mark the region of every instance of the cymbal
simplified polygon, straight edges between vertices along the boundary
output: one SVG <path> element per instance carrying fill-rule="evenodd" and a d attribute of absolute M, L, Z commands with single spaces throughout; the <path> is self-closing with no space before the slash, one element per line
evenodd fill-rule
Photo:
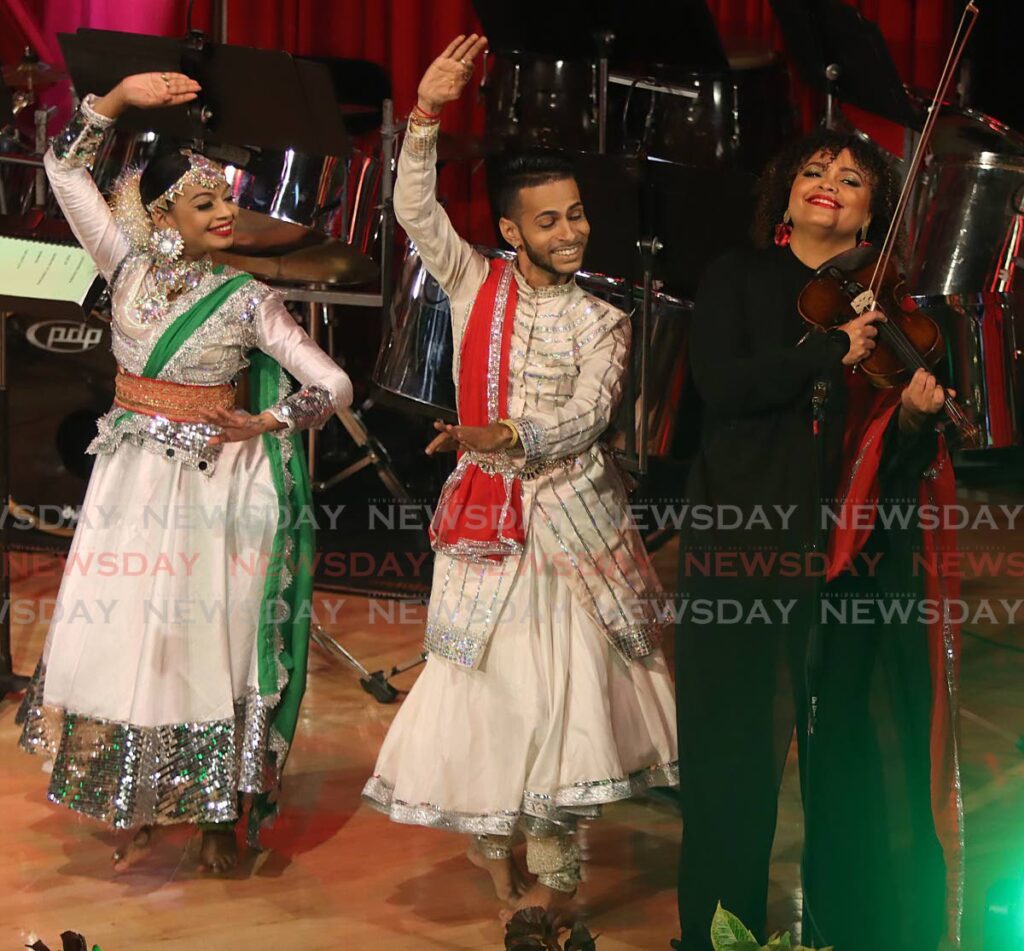
<path fill-rule="evenodd" d="M 261 257 L 230 252 L 218 252 L 213 255 L 214 260 L 248 272 L 262 279 L 293 284 L 308 284 L 338 286 L 349 286 L 365 284 L 377 279 L 379 272 L 377 264 L 352 246 L 340 241 L 329 239 L 318 245 L 275 256 Z"/>
<path fill-rule="evenodd" d="M 27 60 L 3 67 L 3 80 L 6 86 L 13 90 L 30 91 L 36 89 L 48 88 L 68 79 L 68 73 L 56 69 L 45 63 Z"/>

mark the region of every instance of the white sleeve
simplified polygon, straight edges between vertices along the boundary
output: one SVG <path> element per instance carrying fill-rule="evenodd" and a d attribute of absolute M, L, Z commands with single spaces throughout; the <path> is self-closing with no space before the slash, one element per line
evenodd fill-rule
<path fill-rule="evenodd" d="M 101 116 L 93 111 L 90 104 L 91 97 L 87 97 L 63 131 L 54 139 L 44 157 L 44 165 L 52 191 L 74 235 L 96 264 L 102 275 L 109 281 L 129 250 L 128 240 L 117 224 L 106 201 L 92 179 L 90 168 L 102 139 L 114 120 Z"/>
<path fill-rule="evenodd" d="M 272 294 L 262 301 L 257 311 L 257 346 L 271 356 L 301 384 L 301 389 L 268 411 L 279 420 L 288 424 L 286 432 L 322 426 L 334 413 L 350 406 L 353 398 L 352 383 L 347 373 L 307 335 L 294 319 L 277 296 Z"/>
<path fill-rule="evenodd" d="M 436 146 L 438 125 L 424 126 L 410 121 L 399 158 L 394 196 L 394 208 L 397 220 L 415 245 L 426 268 L 451 298 L 469 283 L 474 291 L 485 281 L 489 270 L 487 260 L 466 241 L 459 236 L 436 196 Z"/>

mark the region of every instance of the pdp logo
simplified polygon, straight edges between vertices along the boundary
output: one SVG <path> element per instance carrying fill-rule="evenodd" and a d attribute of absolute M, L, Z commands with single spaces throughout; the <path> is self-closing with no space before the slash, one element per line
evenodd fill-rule
<path fill-rule="evenodd" d="M 102 339 L 103 332 L 102 328 L 88 327 L 84 323 L 57 320 L 40 322 L 30 326 L 25 334 L 29 342 L 37 348 L 56 353 L 77 353 L 87 351 L 97 346 Z"/>

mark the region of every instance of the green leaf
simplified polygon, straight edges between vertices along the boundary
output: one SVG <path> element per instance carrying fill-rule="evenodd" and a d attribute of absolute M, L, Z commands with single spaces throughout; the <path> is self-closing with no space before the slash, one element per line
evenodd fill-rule
<path fill-rule="evenodd" d="M 782 934 L 777 933 L 772 935 L 769 939 L 766 948 L 770 951 L 794 951 L 791 941 L 790 933 L 786 932 Z"/>
<path fill-rule="evenodd" d="M 760 951 L 760 946 L 752 934 L 736 916 L 725 910 L 719 902 L 711 924 L 711 939 L 715 951 Z"/>

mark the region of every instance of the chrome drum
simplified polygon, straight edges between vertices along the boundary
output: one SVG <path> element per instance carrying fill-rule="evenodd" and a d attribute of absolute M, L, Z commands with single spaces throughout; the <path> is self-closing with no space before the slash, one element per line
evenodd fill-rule
<path fill-rule="evenodd" d="M 915 304 L 938 323 L 946 342 L 947 353 L 945 365 L 938 368 L 944 377 L 957 392 L 958 401 L 981 431 L 982 439 L 976 448 L 989 449 L 1022 445 L 1024 438 L 1024 365 L 1021 349 L 1023 327 L 1021 323 L 1023 295 L 1017 295 L 1019 303 L 1015 308 L 1012 295 L 995 292 L 980 294 L 956 294 L 914 297 Z"/>
<path fill-rule="evenodd" d="M 597 67 L 594 61 L 582 59 L 558 59 L 520 51 L 511 51 L 488 58 L 489 72 L 486 84 L 486 130 L 488 140 L 497 145 L 519 148 L 536 147 L 576 150 L 596 149 L 597 144 Z"/>
<path fill-rule="evenodd" d="M 923 174 L 915 200 L 910 276 L 910 285 L 916 293 L 930 296 L 953 294 L 979 294 L 991 287 L 1003 263 L 1002 259 L 1024 195 L 1024 156 L 1010 156 L 984 152 L 964 155 L 938 156 Z"/>
<path fill-rule="evenodd" d="M 1015 259 L 1021 253 L 1024 234 L 1024 138 L 987 115 L 946 106 L 936 125 L 932 161 L 922 174 L 914 195 L 909 229 L 910 243 L 908 286 L 913 289 L 918 306 L 939 323 L 947 343 L 946 376 L 984 435 L 980 448 L 1000 448 L 1021 445 L 1024 440 L 1024 362 L 1020 348 L 1024 345 L 1024 284 L 1018 288 Z"/>
<path fill-rule="evenodd" d="M 409 242 L 394 293 L 390 317 L 386 323 L 381 347 L 371 380 L 381 400 L 421 414 L 454 422 L 457 418 L 455 387 L 453 379 L 453 345 L 450 301 L 435 279 L 428 273 L 414 246 Z"/>
<path fill-rule="evenodd" d="M 649 456 L 668 456 L 672 449 L 686 382 L 688 341 L 693 307 L 692 303 L 656 291 L 653 296 L 650 328 L 647 427 L 647 447 Z M 626 281 L 581 271 L 575 279 L 581 288 L 632 316 L 633 329 L 630 376 L 625 386 L 628 394 L 631 378 L 635 399 L 632 404 L 625 398 L 618 409 L 605 439 L 615 450 L 628 450 L 627 435 L 631 429 L 635 432 L 635 444 L 639 445 L 642 410 L 640 395 L 640 317 L 644 292 Z"/>
<path fill-rule="evenodd" d="M 758 173 L 779 148 L 795 136 L 797 127 L 785 63 L 772 52 L 730 57 L 731 71 L 724 73 L 689 73 L 655 66 L 651 72 L 637 73 L 616 70 L 610 75 L 608 136 L 611 152 L 640 153 L 669 161 L 702 167 L 736 167 Z"/>
<path fill-rule="evenodd" d="M 317 228 L 326 205 L 341 190 L 345 175 L 345 164 L 337 158 L 308 155 L 291 149 L 285 151 L 246 149 L 244 158 L 227 164 L 225 169 L 233 197 L 240 207 L 281 221 L 309 228 Z"/>

